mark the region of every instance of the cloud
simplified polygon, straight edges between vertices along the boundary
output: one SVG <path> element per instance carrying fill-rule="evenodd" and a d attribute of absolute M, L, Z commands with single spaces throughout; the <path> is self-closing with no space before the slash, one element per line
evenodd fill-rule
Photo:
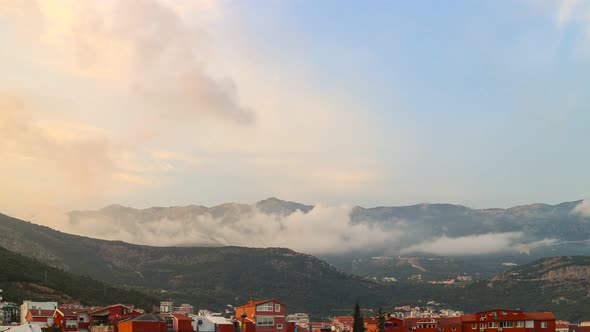
<path fill-rule="evenodd" d="M 557 14 L 557 23 L 560 25 L 564 25 L 569 23 L 572 17 L 572 14 L 579 3 L 578 0 L 562 0 L 560 2 Z"/>
<path fill-rule="evenodd" d="M 157 1 L 146 0 L 83 2 L 73 0 L 43 1 L 30 1 L 2 2 L 0 6 L 0 14 L 8 17 L 18 31 L 27 30 L 29 25 L 37 25 L 36 32 L 28 34 L 44 51 L 41 60 L 56 66 L 72 74 L 94 79 L 107 81 L 114 86 L 127 90 L 149 100 L 162 110 L 156 114 L 160 117 L 184 121 L 198 119 L 205 114 L 232 120 L 241 124 L 252 124 L 255 120 L 255 112 L 241 103 L 236 85 L 230 77 L 215 77 L 206 70 L 206 58 L 205 33 L 186 24 L 176 7 L 172 8 Z M 206 9 L 212 6 L 204 5 Z"/>
<path fill-rule="evenodd" d="M 445 235 L 438 238 L 423 242 L 403 249 L 401 253 L 413 253 L 420 252 L 444 256 L 473 255 L 481 255 L 505 252 L 530 252 L 531 249 L 541 246 L 549 245 L 556 242 L 552 239 L 547 239 L 531 243 L 519 243 L 523 238 L 523 232 L 507 232 L 503 233 L 493 233 L 465 236 L 452 238 Z"/>
<path fill-rule="evenodd" d="M 95 192 L 104 182 L 104 177 L 109 177 L 115 168 L 116 149 L 106 137 L 89 133 L 73 133 L 66 128 L 50 127 L 34 120 L 33 115 L 27 108 L 23 99 L 17 96 L 6 93 L 0 93 L 0 131 L 2 135 L 0 142 L 0 154 L 5 158 L 16 158 L 22 160 L 27 160 L 31 163 L 41 163 L 41 167 L 50 167 L 58 170 L 66 180 L 77 189 L 78 193 L 87 194 Z M 25 174 L 13 174 L 13 176 L 28 176 Z"/>
<path fill-rule="evenodd" d="M 575 214 L 577 214 L 586 217 L 590 217 L 590 199 L 586 199 L 581 202 L 574 208 L 572 212 Z"/>
<path fill-rule="evenodd" d="M 69 231 L 78 234 L 106 239 L 119 240 L 135 243 L 160 246 L 175 245 L 223 246 L 228 245 L 264 247 L 287 247 L 297 251 L 315 254 L 342 253 L 361 250 L 384 249 L 402 234 L 400 230 L 386 229 L 366 224 L 351 224 L 349 215 L 350 207 L 332 207 L 319 205 L 307 213 L 297 212 L 284 217 L 264 214 L 255 209 L 237 218 L 230 218 L 226 215 L 215 215 L 210 212 L 199 214 L 189 207 L 172 208 L 164 218 L 155 217 L 156 211 L 128 211 L 123 207 L 110 207 L 114 209 L 122 209 L 115 218 L 107 213 L 88 214 L 70 213 L 70 221 L 67 226 Z M 234 209 L 244 209 L 244 205 L 225 205 L 226 211 Z"/>

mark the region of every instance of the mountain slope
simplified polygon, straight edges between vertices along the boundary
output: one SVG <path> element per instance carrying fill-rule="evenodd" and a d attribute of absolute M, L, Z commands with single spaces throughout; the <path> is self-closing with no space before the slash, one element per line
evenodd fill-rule
<path fill-rule="evenodd" d="M 64 302 L 79 301 L 84 304 L 93 305 L 106 305 L 114 303 L 125 303 L 134 304 L 137 308 L 151 309 L 152 304 L 158 304 L 157 299 L 139 292 L 115 288 L 86 276 L 75 275 L 44 264 L 38 261 L 9 251 L 0 246 L 0 286 L 4 291 L 4 296 L 7 300 L 19 303 L 24 299 L 49 300 Z"/>
<path fill-rule="evenodd" d="M 173 298 L 179 301 L 186 301 L 198 307 L 207 307 L 211 309 L 221 309 L 228 304 L 239 304 L 253 298 L 277 297 L 283 300 L 290 310 L 304 310 L 325 315 L 329 309 L 324 302 L 336 306 L 349 306 L 358 298 L 368 305 L 380 302 L 388 293 L 378 289 L 378 284 L 345 274 L 313 256 L 301 254 L 288 249 L 276 248 L 263 249 L 232 247 L 213 248 L 209 247 L 153 247 L 134 245 L 122 242 L 100 240 L 67 234 L 45 227 L 21 221 L 4 215 L 0 215 L 0 245 L 25 255 L 37 258 L 48 263 L 78 274 L 86 274 L 115 285 L 133 288 L 147 293 L 157 291 L 164 298 Z"/>

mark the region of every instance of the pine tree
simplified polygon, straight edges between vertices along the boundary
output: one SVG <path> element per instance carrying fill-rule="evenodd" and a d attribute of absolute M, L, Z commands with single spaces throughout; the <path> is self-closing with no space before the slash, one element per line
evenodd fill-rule
<path fill-rule="evenodd" d="M 358 302 L 358 300 L 355 305 L 354 309 L 353 320 L 354 318 L 353 325 L 353 332 L 364 332 L 365 330 L 363 317 L 360 310 L 360 306 Z"/>
<path fill-rule="evenodd" d="M 378 313 L 378 332 L 385 332 L 385 324 L 386 320 L 385 313 L 384 314 L 382 308 L 379 308 Z"/>

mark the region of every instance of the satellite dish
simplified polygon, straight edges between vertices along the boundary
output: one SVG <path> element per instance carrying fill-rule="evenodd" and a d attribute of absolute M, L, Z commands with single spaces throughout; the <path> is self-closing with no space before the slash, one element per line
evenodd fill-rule
<path fill-rule="evenodd" d="M 336 329 L 336 327 L 335 326 L 331 326 L 331 331 L 335 331 Z"/>
<path fill-rule="evenodd" d="M 203 321 L 199 319 L 197 323 L 199 324 L 197 325 L 202 325 L 203 323 Z"/>

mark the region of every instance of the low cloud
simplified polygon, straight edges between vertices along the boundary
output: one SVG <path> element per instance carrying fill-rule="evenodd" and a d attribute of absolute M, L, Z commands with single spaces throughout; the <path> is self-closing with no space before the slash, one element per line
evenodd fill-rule
<path fill-rule="evenodd" d="M 532 249 L 541 246 L 553 244 L 556 241 L 552 239 L 547 239 L 530 243 L 523 243 L 523 232 L 506 232 L 504 233 L 492 233 L 476 235 L 472 235 L 452 238 L 445 235 L 435 239 L 427 241 L 402 249 L 402 253 L 415 253 L 419 252 L 447 256 L 463 256 L 492 254 L 506 252 L 524 252 L 528 253 Z"/>
<path fill-rule="evenodd" d="M 67 226 L 69 232 L 88 236 L 134 243 L 161 246 L 223 246 L 230 245 L 256 247 L 286 247 L 301 252 L 316 254 L 330 254 L 372 249 L 384 249 L 401 236 L 401 230 L 383 229 L 377 226 L 365 224 L 351 224 L 349 215 L 350 207 L 332 207 L 317 205 L 308 213 L 296 212 L 285 217 L 264 214 L 254 208 L 238 218 L 234 218 L 229 214 L 218 215 L 208 212 L 199 215 L 195 206 L 171 208 L 165 218 L 153 218 L 155 210 L 150 212 L 143 209 L 141 213 L 145 218 L 138 216 L 137 210 L 116 206 L 106 209 L 121 209 L 115 214 L 121 218 L 115 218 L 103 213 L 94 214 L 78 213 L 70 214 L 70 220 Z M 249 209 L 243 205 L 226 205 L 225 209 L 232 210 Z"/>
<path fill-rule="evenodd" d="M 575 214 L 585 217 L 590 217 L 590 199 L 585 199 L 574 208 L 572 212 Z"/>

